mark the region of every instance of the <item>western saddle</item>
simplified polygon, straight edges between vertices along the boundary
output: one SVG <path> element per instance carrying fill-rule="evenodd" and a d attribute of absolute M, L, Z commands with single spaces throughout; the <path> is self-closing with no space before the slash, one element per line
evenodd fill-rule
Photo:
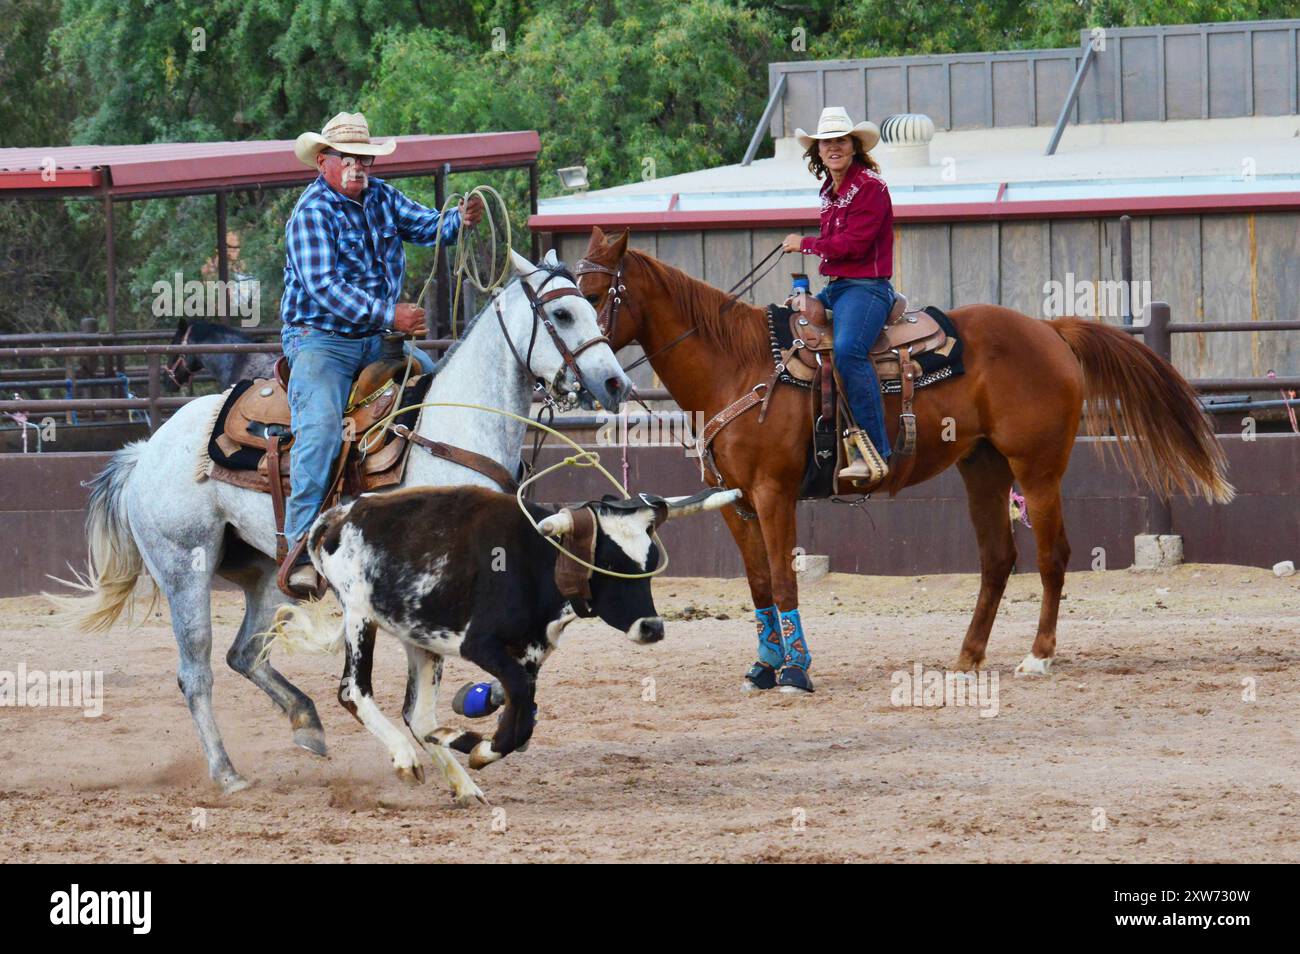
<path fill-rule="evenodd" d="M 432 379 L 418 375 L 413 360 L 403 355 L 400 335 L 385 339 L 383 357 L 365 367 L 354 381 L 341 424 L 341 439 L 322 509 L 330 507 L 341 498 L 401 484 L 411 444 L 418 444 L 431 454 L 480 472 L 509 492 L 517 486 L 514 474 L 489 457 L 426 438 L 414 431 L 414 407 L 408 424 L 401 417 L 381 431 L 367 435 L 373 426 L 399 407 L 418 404 Z M 224 405 L 210 439 L 208 477 L 271 495 L 276 524 L 277 562 L 284 565 L 290 543 L 284 536 L 285 502 L 290 492 L 291 413 L 288 398 L 289 366 L 283 356 L 276 361 L 272 377 L 236 384 Z M 408 379 L 407 361 L 413 365 Z"/>
<path fill-rule="evenodd" d="M 913 466 L 916 443 L 916 420 L 913 404 L 917 382 L 923 372 L 914 357 L 930 352 L 946 356 L 956 343 L 926 310 L 909 310 L 906 297 L 896 292 L 896 298 L 882 331 L 868 353 L 883 387 L 896 381 L 901 400 L 897 440 L 892 452 L 898 459 L 896 485 L 900 485 Z M 787 373 L 797 381 L 810 383 L 821 391 L 820 418 L 825 421 L 834 421 L 837 408 L 852 423 L 852 417 L 846 402 L 833 396 L 839 382 L 833 359 L 833 331 L 830 317 L 821 301 L 812 295 L 800 294 L 791 301 L 792 313 L 788 316 L 793 344 L 782 352 L 782 363 Z"/>

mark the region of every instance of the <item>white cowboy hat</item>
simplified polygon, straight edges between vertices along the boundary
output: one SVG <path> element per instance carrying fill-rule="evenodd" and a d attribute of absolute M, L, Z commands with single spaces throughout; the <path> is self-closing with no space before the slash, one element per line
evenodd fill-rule
<path fill-rule="evenodd" d="M 877 126 L 869 121 L 853 124 L 846 110 L 842 107 L 831 106 L 823 109 L 818 124 L 816 133 L 808 134 L 801 128 L 797 128 L 795 134 L 798 141 L 805 150 L 810 147 L 814 140 L 832 139 L 842 136 L 851 136 L 861 141 L 864 152 L 870 151 L 880 141 L 880 132 Z"/>
<path fill-rule="evenodd" d="M 341 112 L 326 123 L 321 133 L 307 132 L 298 137 L 294 146 L 294 152 L 298 159 L 311 168 L 316 168 L 316 156 L 323 149 L 330 148 L 349 154 L 365 156 L 383 156 L 391 154 L 397 146 L 395 139 L 382 143 L 372 143 L 367 122 L 363 114 Z"/>

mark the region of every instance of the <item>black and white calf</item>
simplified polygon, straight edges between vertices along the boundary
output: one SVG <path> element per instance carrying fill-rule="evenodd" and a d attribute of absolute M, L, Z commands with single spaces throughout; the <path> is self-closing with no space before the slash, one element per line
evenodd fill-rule
<path fill-rule="evenodd" d="M 313 563 L 337 595 L 344 613 L 342 631 L 330 631 L 311 611 L 290 605 L 279 610 L 273 632 L 286 644 L 347 651 L 338 700 L 389 748 L 398 776 L 411 782 L 424 780 L 418 753 L 408 738 L 382 715 L 372 697 L 371 668 L 376 628 L 387 630 L 403 642 L 409 662 L 404 718 L 415 740 L 435 759 L 458 802 L 483 801 L 482 793 L 451 754 L 451 748 L 468 754 L 470 768 L 482 768 L 528 742 L 534 727 L 534 693 L 538 670 L 576 616 L 596 616 L 640 644 L 663 638 L 663 625 L 654 608 L 649 578 L 626 579 L 585 571 L 562 555 L 543 535 L 554 537 L 596 567 L 621 573 L 640 573 L 657 566 L 660 556 L 651 534 L 667 518 L 723 507 L 736 499 L 740 491 L 709 490 L 688 498 L 635 497 L 628 500 L 607 499 L 557 511 L 529 504 L 536 531 L 511 496 L 473 486 L 368 494 L 323 513 L 310 531 L 308 549 Z M 492 738 L 439 725 L 435 709 L 444 656 L 458 653 L 498 679 L 508 697 Z"/>

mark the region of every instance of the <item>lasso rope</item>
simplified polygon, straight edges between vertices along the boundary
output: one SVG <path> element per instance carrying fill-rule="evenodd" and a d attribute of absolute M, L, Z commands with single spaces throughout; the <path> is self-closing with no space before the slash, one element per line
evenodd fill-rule
<path fill-rule="evenodd" d="M 631 496 L 613 475 L 600 464 L 598 453 L 583 448 L 568 436 L 545 424 L 515 413 L 478 404 L 457 402 L 424 402 L 396 409 L 378 420 L 364 433 L 359 444 L 366 442 L 373 431 L 386 429 L 394 419 L 411 411 L 434 407 L 469 409 L 498 414 L 539 429 L 559 439 L 573 449 L 576 453 L 530 476 L 520 483 L 515 493 L 517 505 L 532 527 L 540 533 L 539 526 L 527 509 L 523 497 L 526 488 L 543 477 L 566 466 L 592 467 L 608 480 L 626 500 Z M 586 569 L 614 578 L 631 580 L 652 578 L 663 573 L 669 565 L 668 552 L 655 531 L 652 536 L 662 555 L 661 563 L 654 570 L 638 573 L 625 573 L 596 566 L 571 552 L 551 536 L 540 534 L 548 543 Z"/>
<path fill-rule="evenodd" d="M 480 293 L 490 294 L 505 283 L 509 276 L 511 265 L 509 253 L 512 247 L 512 234 L 508 208 L 503 198 L 495 188 L 487 185 L 479 185 L 464 193 L 451 193 L 439 211 L 441 220 L 449 210 L 477 195 L 483 202 L 483 214 L 488 233 L 489 261 L 495 263 L 497 259 L 497 229 L 487 197 L 493 197 L 499 206 L 504 226 L 505 247 L 508 253 L 503 257 L 501 270 L 488 283 L 484 283 L 477 260 L 469 252 L 471 243 L 466 240 L 465 229 L 462 228 L 455 247 L 455 259 L 451 272 L 454 288 L 451 328 L 453 338 L 457 337 L 457 325 L 463 281 L 468 280 Z M 433 265 L 417 299 L 423 301 L 436 275 L 439 254 L 443 243 L 443 229 L 439 226 L 435 239 Z"/>
<path fill-rule="evenodd" d="M 521 422 L 557 438 L 572 448 L 576 453 L 530 476 L 520 483 L 515 494 L 518 506 L 530 524 L 548 543 L 586 569 L 611 577 L 630 580 L 650 578 L 662 574 L 669 565 L 668 554 L 656 532 L 651 535 L 662 553 L 662 562 L 654 570 L 635 574 L 618 572 L 597 566 L 572 553 L 552 537 L 540 533 L 539 526 L 525 506 L 523 494 L 528 486 L 545 476 L 566 466 L 593 467 L 613 485 L 626 500 L 630 497 L 624 486 L 599 463 L 599 455 L 582 447 L 566 435 L 539 421 L 496 408 L 471 403 L 449 402 L 425 402 L 396 409 L 373 423 L 363 434 L 357 444 L 360 453 L 367 454 L 376 438 L 380 440 L 395 419 L 411 411 L 434 407 L 470 409 L 498 414 Z M 512 266 L 509 254 L 513 244 L 508 208 L 499 192 L 491 186 L 480 185 L 463 194 L 452 193 L 439 211 L 441 217 L 454 207 L 476 195 L 482 199 L 489 237 L 490 260 L 495 262 L 497 249 L 497 229 L 486 197 L 493 197 L 499 205 L 504 225 L 506 254 L 501 269 L 489 283 L 484 284 L 477 261 L 469 253 L 469 245 L 463 227 L 458 239 L 452 276 L 455 286 L 452 315 L 452 337 L 456 337 L 456 317 L 459 312 L 461 290 L 466 279 L 481 293 L 490 294 L 505 284 Z M 434 263 L 417 299 L 423 301 L 436 274 L 443 233 L 441 226 L 437 231 L 434 248 Z M 414 361 L 408 356 L 399 395 L 405 392 Z"/>
<path fill-rule="evenodd" d="M 482 200 L 490 251 L 489 260 L 495 263 L 497 255 L 497 228 L 486 197 L 493 197 L 499 205 L 504 225 L 506 254 L 503 258 L 501 270 L 488 284 L 484 285 L 477 261 L 469 252 L 468 230 L 464 226 L 463 216 L 456 244 L 456 260 L 449 275 L 454 286 L 451 320 L 452 338 L 456 336 L 462 288 L 466 279 L 481 293 L 491 295 L 507 281 L 511 267 L 512 234 L 508 207 L 500 193 L 490 185 L 479 185 L 464 193 L 453 193 L 447 197 L 439 211 L 439 226 L 436 231 L 433 264 L 415 302 L 424 301 L 437 272 L 439 255 L 443 242 L 442 222 L 448 211 L 476 195 Z M 398 393 L 404 394 L 416 361 L 407 354 L 404 373 Z M 363 457 L 372 449 L 371 427 L 358 443 L 358 450 Z M 413 334 L 403 336 L 414 350 L 419 339 Z"/>

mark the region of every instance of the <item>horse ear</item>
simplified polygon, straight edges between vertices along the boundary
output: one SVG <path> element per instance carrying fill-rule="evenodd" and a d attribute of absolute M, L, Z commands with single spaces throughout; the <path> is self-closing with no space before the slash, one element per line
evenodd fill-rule
<path fill-rule="evenodd" d="M 548 250 L 543 260 L 543 263 L 549 266 L 558 266 L 560 263 L 556 252 L 554 248 Z"/>
<path fill-rule="evenodd" d="M 514 269 L 519 276 L 526 276 L 536 270 L 534 265 L 527 259 L 511 248 L 510 253 L 511 261 Z"/>
<path fill-rule="evenodd" d="M 626 252 L 630 235 L 630 231 L 624 231 L 620 236 L 611 243 L 610 247 L 614 254 L 616 259 L 621 259 Z"/>
<path fill-rule="evenodd" d="M 589 255 L 597 251 L 603 247 L 606 241 L 605 233 L 597 226 L 593 226 L 592 233 L 589 242 L 587 253 Z"/>

